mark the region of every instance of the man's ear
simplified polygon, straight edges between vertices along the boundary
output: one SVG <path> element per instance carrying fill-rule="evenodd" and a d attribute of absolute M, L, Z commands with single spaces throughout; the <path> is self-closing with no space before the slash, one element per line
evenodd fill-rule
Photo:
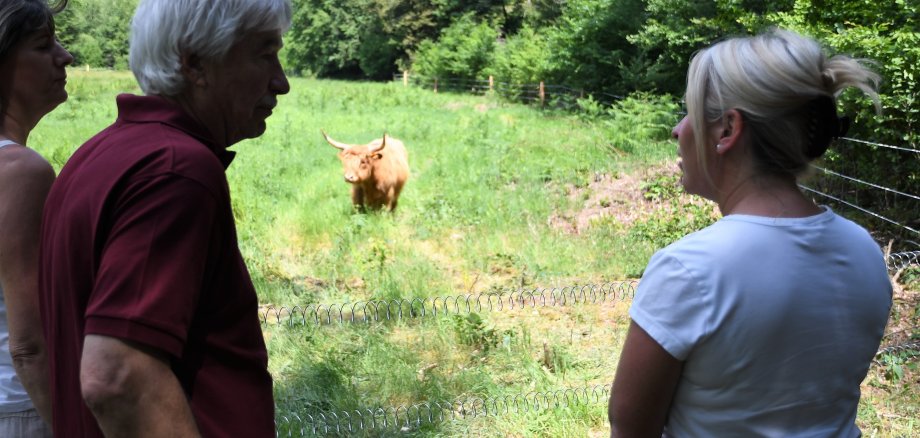
<path fill-rule="evenodd" d="M 718 144 L 721 146 L 717 149 L 717 153 L 723 154 L 734 147 L 740 140 L 746 127 L 743 117 L 741 112 L 736 109 L 730 109 L 723 114 L 719 128 L 721 131 L 718 136 Z"/>
<path fill-rule="evenodd" d="M 207 79 L 205 73 L 205 68 L 203 60 L 200 56 L 196 55 L 180 54 L 180 71 L 190 85 L 194 86 L 203 87 L 207 87 Z"/>

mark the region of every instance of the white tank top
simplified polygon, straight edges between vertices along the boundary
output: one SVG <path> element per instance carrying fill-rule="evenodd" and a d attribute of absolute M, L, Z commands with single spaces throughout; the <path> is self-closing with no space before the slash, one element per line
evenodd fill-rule
<path fill-rule="evenodd" d="M 4 413 L 25 411 L 33 407 L 32 403 L 15 372 L 9 350 L 9 334 L 5 302 L 3 296 L 2 285 L 0 285 L 0 412 Z M 0 143 L 0 149 L 6 146 L 17 143 L 3 139 Z"/>

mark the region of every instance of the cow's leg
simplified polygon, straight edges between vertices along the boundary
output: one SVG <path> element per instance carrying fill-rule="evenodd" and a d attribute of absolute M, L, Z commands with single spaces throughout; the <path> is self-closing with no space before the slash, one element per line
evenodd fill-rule
<path fill-rule="evenodd" d="M 390 212 L 394 211 L 397 205 L 398 201 L 398 191 L 395 187 L 391 187 L 388 191 L 387 195 L 388 199 L 387 205 Z"/>
<path fill-rule="evenodd" d="M 392 211 L 396 208 L 403 184 L 396 184 L 390 191 L 390 211 Z"/>
<path fill-rule="evenodd" d="M 363 212 L 365 211 L 365 200 L 364 191 L 362 187 L 356 185 L 352 187 L 352 198 L 353 206 L 357 208 L 358 211 Z"/>

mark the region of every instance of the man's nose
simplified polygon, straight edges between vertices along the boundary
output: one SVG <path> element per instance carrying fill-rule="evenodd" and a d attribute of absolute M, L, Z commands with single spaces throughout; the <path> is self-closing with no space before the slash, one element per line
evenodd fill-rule
<path fill-rule="evenodd" d="M 290 90 L 290 85 L 283 70 L 279 69 L 278 73 L 272 80 L 270 84 L 271 91 L 278 95 L 287 94 Z"/>

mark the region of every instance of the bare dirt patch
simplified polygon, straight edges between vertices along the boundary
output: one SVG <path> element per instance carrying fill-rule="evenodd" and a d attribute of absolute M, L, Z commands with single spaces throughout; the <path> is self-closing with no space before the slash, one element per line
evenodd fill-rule
<path fill-rule="evenodd" d="M 558 212 L 550 217 L 549 222 L 555 228 L 573 234 L 580 234 L 590 227 L 593 222 L 606 217 L 610 217 L 625 227 L 649 217 L 663 206 L 660 199 L 650 199 L 645 196 L 645 184 L 660 177 L 675 177 L 679 171 L 675 159 L 660 165 L 648 168 L 629 174 L 598 174 L 587 187 L 566 186 L 567 196 L 573 200 L 584 199 L 581 210 L 576 211 Z M 691 202 L 689 196 L 681 192 L 680 196 L 687 198 L 686 202 Z"/>
<path fill-rule="evenodd" d="M 493 103 L 480 103 L 472 106 L 472 107 L 476 112 L 484 113 L 488 111 L 497 107 L 497 104 Z M 461 102 L 451 102 L 445 105 L 445 109 L 449 110 L 454 111 L 469 107 L 471 105 Z"/>

